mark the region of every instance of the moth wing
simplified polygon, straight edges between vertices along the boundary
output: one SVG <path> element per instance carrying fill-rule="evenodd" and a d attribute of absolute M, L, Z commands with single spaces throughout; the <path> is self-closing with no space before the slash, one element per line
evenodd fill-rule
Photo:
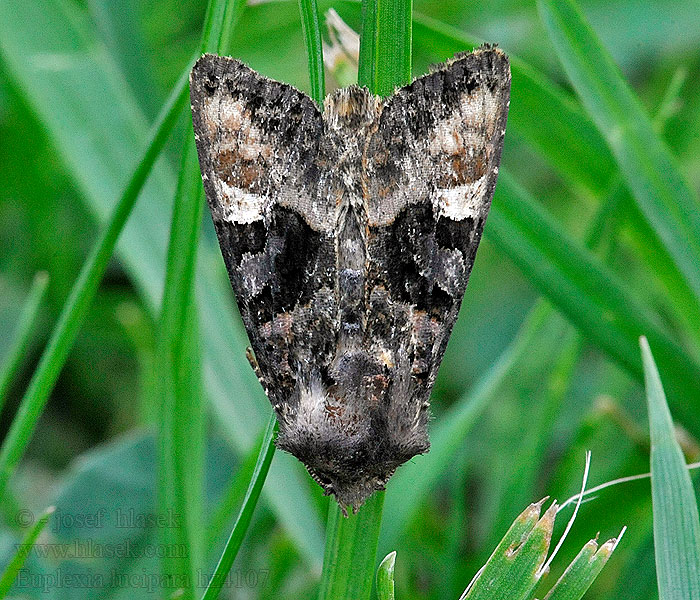
<path fill-rule="evenodd" d="M 399 407 L 408 423 L 415 423 L 415 416 L 427 401 L 466 287 L 493 195 L 503 142 L 509 102 L 510 72 L 507 56 L 498 49 L 485 46 L 472 53 L 460 55 L 386 99 L 376 132 L 369 142 L 367 153 L 368 219 L 368 257 L 371 293 L 378 303 L 370 312 L 379 315 L 388 312 L 380 307 L 382 302 L 406 305 L 406 322 L 401 339 L 394 340 L 394 356 L 405 356 L 411 376 L 402 394 L 408 407 Z M 390 330 L 402 331 L 395 322 Z M 382 301 L 384 291 L 388 292 L 387 299 Z"/>
<path fill-rule="evenodd" d="M 237 60 L 206 54 L 193 67 L 190 80 L 193 121 L 199 159 L 206 195 L 224 259 L 244 322 L 271 401 L 275 404 L 294 390 L 299 364 L 328 343 L 326 339 L 303 342 L 295 343 L 294 328 L 305 328 L 310 317 L 302 311 L 311 303 L 332 303 L 333 274 L 327 266 L 335 263 L 331 213 L 334 208 L 317 198 L 318 167 L 316 161 L 323 130 L 322 116 L 312 100 L 294 87 L 267 79 Z"/>

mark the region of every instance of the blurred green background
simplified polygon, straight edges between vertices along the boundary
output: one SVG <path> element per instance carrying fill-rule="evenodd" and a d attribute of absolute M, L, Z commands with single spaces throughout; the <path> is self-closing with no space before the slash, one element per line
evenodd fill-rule
<path fill-rule="evenodd" d="M 416 458 L 404 478 L 389 485 L 380 553 L 397 549 L 397 598 L 457 598 L 518 513 L 545 494 L 563 500 L 579 489 L 585 449 L 594 451 L 590 484 L 649 470 L 645 403 L 640 382 L 584 329 L 541 298 L 544 290 L 489 230 L 489 223 L 433 396 L 436 429 L 474 399 L 470 395 L 517 338 L 525 341 L 464 437 L 452 439 L 446 468 L 430 480 L 422 497 L 409 496 L 429 457 Z M 143 150 L 149 126 L 198 44 L 206 4 L 198 0 L 131 0 L 1 0 L 0 17 L 0 359 L 5 356 L 34 273 L 48 271 L 51 281 L 28 358 L 13 384 L 0 420 L 0 432 L 4 435 L 52 327 L 104 219 Z M 119 526 L 117 515 L 148 515 L 155 510 L 155 452 L 152 435 L 159 418 L 153 370 L 154 340 L 177 167 L 184 137 L 192 134 L 186 113 L 145 188 L 56 387 L 2 509 L 1 556 L 9 557 L 18 536 L 18 511 L 38 512 L 55 503 L 59 513 L 46 532 L 47 544 L 75 548 L 75 541 L 94 544 L 85 557 L 30 556 L 25 580 L 14 589 L 28 598 L 167 597 L 154 576 L 157 527 Z M 631 202 L 613 200 L 621 184 L 603 144 L 583 131 L 568 144 L 538 141 L 538 131 L 548 135 L 548 106 L 531 111 L 528 102 L 542 102 L 514 79 L 513 101 L 502 166 L 557 221 L 566 240 L 582 246 L 595 233 L 594 254 L 697 364 L 700 354 L 700 314 Z M 579 4 L 648 112 L 694 190 L 700 186 L 700 4 L 683 0 L 582 0 Z M 212 569 L 235 510 L 220 503 L 222 495 L 263 428 L 270 408 L 243 356 L 246 344 L 207 214 L 199 259 L 198 289 L 209 436 L 204 544 L 208 552 L 203 574 Z M 252 526 L 223 596 L 233 598 L 314 598 L 320 570 L 327 499 L 291 457 L 277 455 Z M 473 38 L 496 43 L 560 93 L 566 106 L 583 113 L 551 46 L 533 1 L 415 1 L 414 76 L 469 45 L 436 34 L 437 20 Z M 587 596 L 594 599 L 656 598 L 648 481 L 608 489 L 584 506 L 554 572 L 598 531 L 604 540 L 629 525 L 625 540 Z M 296 2 L 250 2 L 235 30 L 230 52 L 266 75 L 308 90 L 307 65 Z M 677 397 L 671 407 L 685 430 L 684 448 L 689 459 L 698 459 L 699 398 Z M 358 2 L 320 2 L 322 13 L 332 7 L 357 31 L 361 19 Z M 94 548 L 130 540 L 140 547 L 133 557 L 97 556 Z M 66 585 L 65 575 L 84 574 L 93 586 Z M 99 526 L 87 527 L 78 515 L 107 514 Z M 675 381 L 664 380 L 670 397 Z"/>

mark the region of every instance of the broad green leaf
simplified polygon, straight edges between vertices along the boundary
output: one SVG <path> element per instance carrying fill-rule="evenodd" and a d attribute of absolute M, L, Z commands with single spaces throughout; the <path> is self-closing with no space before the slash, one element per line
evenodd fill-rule
<path fill-rule="evenodd" d="M 640 341 L 644 365 L 651 438 L 651 468 L 654 541 L 659 595 L 660 600 L 700 600 L 700 521 L 697 502 L 684 457 L 676 438 L 673 423 L 657 368 L 646 338 L 642 337 Z"/>
<path fill-rule="evenodd" d="M 669 150 L 654 130 L 653 124 L 634 93 L 624 80 L 618 68 L 576 5 L 572 0 L 538 0 L 538 7 L 557 54 L 588 112 L 604 136 L 637 203 L 673 258 L 677 267 L 695 293 L 696 301 L 700 301 L 700 208 L 697 197 L 685 180 Z"/>

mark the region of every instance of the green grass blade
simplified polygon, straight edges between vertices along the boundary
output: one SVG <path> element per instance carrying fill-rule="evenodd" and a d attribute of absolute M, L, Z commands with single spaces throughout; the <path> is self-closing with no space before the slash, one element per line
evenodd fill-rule
<path fill-rule="evenodd" d="M 267 430 L 262 432 L 259 441 L 242 462 L 238 470 L 231 479 L 223 497 L 219 502 L 213 514 L 207 525 L 207 545 L 208 551 L 212 550 L 214 545 L 228 526 L 233 516 L 243 503 L 249 486 L 257 467 L 260 453 Z"/>
<path fill-rule="evenodd" d="M 593 341 L 641 381 L 644 374 L 636 347 L 637 337 L 645 332 L 657 350 L 661 366 L 676 383 L 671 399 L 679 414 L 690 417 L 687 426 L 694 427 L 695 400 L 700 398 L 700 368 L 686 352 L 672 340 L 660 324 L 659 319 L 628 290 L 621 281 L 588 252 L 573 241 L 567 233 L 523 190 L 501 169 L 494 202 L 485 232 L 523 271 L 535 286 L 572 321 L 586 337 Z"/>
<path fill-rule="evenodd" d="M 63 309 L 26 392 L 0 451 L 0 496 L 4 490 L 27 446 L 48 398 L 61 370 L 101 280 L 120 234 L 127 220 L 150 171 L 177 120 L 186 100 L 188 68 L 176 85 L 162 111 L 146 150 L 129 180 L 97 242 L 85 263 Z"/>
<path fill-rule="evenodd" d="M 367 87 L 375 94 L 385 97 L 391 95 L 396 88 L 411 83 L 412 15 L 412 0 L 369 0 L 363 3 L 363 15 L 360 55 L 360 61 L 358 69 L 358 78 L 359 84 Z"/>
<path fill-rule="evenodd" d="M 31 343 L 35 328 L 38 315 L 49 281 L 48 274 L 44 272 L 39 272 L 35 276 L 29 293 L 20 314 L 14 339 L 3 363 L 0 369 L 0 412 L 4 406 L 9 389 L 21 366 Z"/>
<path fill-rule="evenodd" d="M 246 0 L 233 0 L 226 3 L 222 26 L 219 36 L 219 41 L 217 50 L 219 54 L 227 55 L 231 46 L 232 37 L 247 5 Z"/>
<path fill-rule="evenodd" d="M 201 365 L 199 345 L 198 307 L 194 291 L 195 271 L 204 206 L 202 184 L 192 128 L 188 127 L 180 165 L 178 185 L 176 190 L 167 259 L 164 293 L 159 325 L 156 364 L 160 384 L 159 395 L 162 400 L 162 418 L 159 437 L 158 493 L 161 514 L 175 513 L 182 516 L 182 526 L 178 528 L 160 528 L 162 547 L 185 547 L 187 552 L 165 556 L 161 563 L 162 574 L 186 576 L 192 582 L 197 581 L 197 569 L 203 562 L 203 505 L 205 436 Z M 205 18 L 200 49 L 202 53 L 219 51 L 229 0 L 210 0 Z M 194 598 L 194 590 L 192 585 L 182 588 L 183 598 Z"/>
<path fill-rule="evenodd" d="M 306 47 L 310 86 L 311 86 L 311 96 L 322 109 L 325 95 L 325 77 L 322 41 L 319 23 L 318 7 L 316 0 L 298 0 L 299 4 L 304 42 Z"/>
<path fill-rule="evenodd" d="M 379 491 L 369 498 L 357 513 L 345 517 L 334 499 L 330 499 L 325 556 L 318 600 L 368 600 L 371 594 L 384 500 L 384 492 Z"/>
<path fill-rule="evenodd" d="M 5 598 L 13 584 L 20 570 L 23 566 L 36 541 L 48 522 L 55 510 L 53 506 L 46 509 L 27 532 L 21 544 L 5 569 L 0 580 L 0 599 Z"/>
<path fill-rule="evenodd" d="M 598 576 L 616 547 L 618 540 L 613 539 L 606 542 L 599 547 L 595 540 L 591 540 L 585 545 L 554 586 L 546 596 L 544 600 L 580 600 Z"/>
<path fill-rule="evenodd" d="M 587 110 L 604 136 L 640 208 L 672 256 L 677 267 L 695 293 L 696 300 L 700 301 L 700 212 L 697 197 L 685 180 L 668 148 L 655 132 L 651 121 L 633 92 L 624 80 L 618 68 L 576 5 L 570 0 L 537 0 L 543 21 L 561 62 Z"/>
<path fill-rule="evenodd" d="M 549 81 L 523 61 L 510 55 L 512 77 L 511 102 L 508 118 L 508 130 L 523 138 L 544 157 L 567 179 L 596 192 L 606 189 L 616 169 L 613 158 L 603 138 L 580 106 L 553 83 Z M 468 50 L 481 44 L 484 40 L 468 35 L 456 28 L 417 12 L 414 15 L 414 46 L 433 62 L 445 60 L 460 51 Z"/>
<path fill-rule="evenodd" d="M 377 26 L 376 12 L 377 10 L 377 0 L 362 0 L 361 16 L 360 47 L 358 62 L 358 84 L 365 87 L 374 92 L 376 89 L 376 80 L 374 67 L 376 54 Z"/>
<path fill-rule="evenodd" d="M 394 600 L 395 596 L 394 591 L 394 572 L 396 556 L 396 551 L 393 551 L 386 556 L 380 564 L 377 573 L 377 600 Z"/>
<path fill-rule="evenodd" d="M 357 513 L 344 518 L 338 505 L 332 501 L 329 510 L 326 534 L 326 544 L 319 596 L 319 600 L 367 600 L 371 594 L 384 500 L 384 492 L 377 492 L 367 500 Z M 394 88 L 410 81 L 411 30 L 411 15 L 412 5 L 410 0 L 376 0 L 363 6 L 362 36 L 358 69 L 361 84 L 368 86 L 371 92 L 381 95 L 387 95 L 393 92 Z M 362 81 L 362 77 L 369 77 L 368 81 Z M 366 64 L 368 60 L 372 60 L 371 65 Z"/>
<path fill-rule="evenodd" d="M 204 594 L 201 600 L 215 600 L 226 583 L 226 579 L 242 543 L 261 493 L 275 451 L 274 438 L 277 428 L 276 420 L 274 414 L 270 417 L 260 448 L 254 470 L 241 509 L 217 566 Z"/>
<path fill-rule="evenodd" d="M 539 569 L 544 564 L 550 544 L 557 506 L 555 502 L 539 519 L 542 502 L 529 506 L 515 521 L 484 567 L 481 573 L 465 597 L 465 600 L 493 600 L 505 598 L 512 600 L 529 600 L 533 591 L 541 576 Z"/>
<path fill-rule="evenodd" d="M 657 368 L 646 338 L 642 337 L 640 341 L 644 366 L 651 439 L 651 471 L 654 541 L 659 596 L 660 600 L 700 600 L 700 521 L 697 502 L 682 451 L 676 439 L 673 423 Z"/>

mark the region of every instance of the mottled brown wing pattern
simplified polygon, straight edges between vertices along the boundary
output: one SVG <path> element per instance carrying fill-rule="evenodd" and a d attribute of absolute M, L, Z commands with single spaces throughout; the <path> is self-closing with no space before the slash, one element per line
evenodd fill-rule
<path fill-rule="evenodd" d="M 235 59 L 206 55 L 196 63 L 191 75 L 191 92 L 193 120 L 205 191 L 222 252 L 266 390 L 274 406 L 291 400 L 299 373 L 299 362 L 310 364 L 334 352 L 335 276 L 334 208 L 316 192 L 319 179 L 317 160 L 323 135 L 323 121 L 319 110 L 309 97 L 290 86 L 265 78 Z"/>
<path fill-rule="evenodd" d="M 398 91 L 386 101 L 375 133 L 369 142 L 367 154 L 369 289 L 387 290 L 392 301 L 372 310 L 367 344 L 378 338 L 373 322 L 387 325 L 385 313 L 391 312 L 393 330 L 403 330 L 403 336 L 393 336 L 393 352 L 407 362 L 401 367 L 412 375 L 403 400 L 392 409 L 396 414 L 394 432 L 398 441 L 410 439 L 406 434 L 416 413 L 426 405 L 467 284 L 493 195 L 503 143 L 509 102 L 510 72 L 507 56 L 497 48 L 483 47 L 473 53 L 460 55 Z"/>
<path fill-rule="evenodd" d="M 337 91 L 325 100 L 323 116 L 309 97 L 290 86 L 266 79 L 236 60 L 206 55 L 194 66 L 191 81 L 193 119 L 205 189 L 221 248 L 259 367 L 259 374 L 281 423 L 277 445 L 302 460 L 313 477 L 344 506 L 358 507 L 374 490 L 381 489 L 398 466 L 428 448 L 429 395 L 467 284 L 493 193 L 499 163 L 508 106 L 510 76 L 507 58 L 498 49 L 483 47 L 473 53 L 458 56 L 383 101 L 357 86 Z"/>

